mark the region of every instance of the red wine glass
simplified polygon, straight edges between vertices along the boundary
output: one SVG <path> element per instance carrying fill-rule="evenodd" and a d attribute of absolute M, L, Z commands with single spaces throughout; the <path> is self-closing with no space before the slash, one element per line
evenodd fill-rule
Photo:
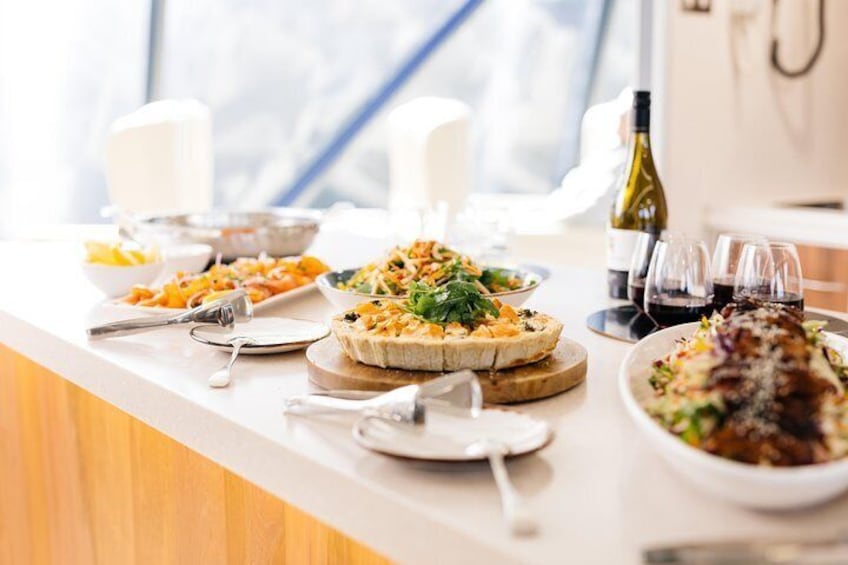
<path fill-rule="evenodd" d="M 785 242 L 747 243 L 743 249 L 734 283 L 734 299 L 750 298 L 766 302 L 785 304 L 804 310 L 802 271 L 796 245 Z"/>
<path fill-rule="evenodd" d="M 719 312 L 729 303 L 733 301 L 734 283 L 743 248 L 746 243 L 767 243 L 766 237 L 760 235 L 735 233 L 723 233 L 718 236 L 716 243 L 712 261 L 712 276 L 714 292 L 713 308 Z"/>
<path fill-rule="evenodd" d="M 713 289 L 711 276 L 710 261 L 706 245 L 701 241 L 683 237 L 675 237 L 665 241 L 657 241 L 646 278 L 644 307 L 647 314 L 659 325 L 665 327 L 699 320 L 704 316 L 709 316 L 712 310 Z"/>

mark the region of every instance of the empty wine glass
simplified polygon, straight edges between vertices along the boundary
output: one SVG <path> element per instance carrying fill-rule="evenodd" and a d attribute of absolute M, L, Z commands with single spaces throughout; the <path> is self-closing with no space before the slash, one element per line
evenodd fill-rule
<path fill-rule="evenodd" d="M 683 237 L 674 237 L 666 241 L 657 241 L 646 278 L 644 307 L 647 314 L 659 325 L 665 327 L 698 320 L 703 316 L 711 314 L 713 293 L 709 255 L 705 244 L 701 241 Z"/>
<path fill-rule="evenodd" d="M 718 235 L 712 261 L 712 276 L 714 293 L 713 306 L 715 310 L 720 312 L 727 304 L 733 301 L 734 283 L 743 248 L 746 243 L 767 243 L 765 236 L 753 234 L 727 233 Z"/>
<path fill-rule="evenodd" d="M 803 291 L 803 277 L 797 250 L 794 244 L 785 242 L 757 242 L 745 244 L 742 251 L 734 283 L 734 299 L 750 298 L 767 302 L 784 304 L 804 310 Z"/>
<path fill-rule="evenodd" d="M 638 237 L 635 246 L 628 274 L 628 297 L 640 310 L 644 307 L 645 281 L 653 252 L 656 243 L 659 238 L 657 234 L 649 232 L 641 232 Z"/>

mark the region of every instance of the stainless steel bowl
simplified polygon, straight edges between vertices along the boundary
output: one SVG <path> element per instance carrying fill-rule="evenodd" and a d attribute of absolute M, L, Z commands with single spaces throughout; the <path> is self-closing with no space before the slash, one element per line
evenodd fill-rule
<path fill-rule="evenodd" d="M 319 230 L 320 212 L 313 210 L 286 208 L 271 208 L 257 211 L 215 211 L 200 213 L 183 213 L 125 217 L 118 222 L 122 232 L 129 237 L 147 243 L 156 243 L 163 246 L 190 243 L 204 243 L 213 247 L 213 255 L 221 254 L 224 260 L 232 260 L 238 257 L 255 256 L 262 252 L 276 257 L 302 254 L 309 246 Z"/>

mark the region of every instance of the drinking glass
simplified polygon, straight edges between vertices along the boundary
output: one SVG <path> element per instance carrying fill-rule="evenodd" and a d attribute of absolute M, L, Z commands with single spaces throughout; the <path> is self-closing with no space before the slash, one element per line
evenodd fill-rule
<path fill-rule="evenodd" d="M 748 298 L 791 306 L 804 310 L 803 292 L 803 277 L 797 250 L 794 244 L 785 242 L 758 242 L 745 244 L 742 251 L 734 283 L 734 299 Z"/>
<path fill-rule="evenodd" d="M 745 243 L 767 243 L 765 236 L 753 234 L 727 233 L 718 235 L 712 261 L 712 276 L 714 292 L 713 306 L 715 310 L 719 312 L 729 303 L 733 301 L 734 284 L 739 262 Z"/>
<path fill-rule="evenodd" d="M 706 246 L 702 241 L 681 237 L 677 237 L 657 242 L 650 263 L 646 279 L 644 307 L 647 314 L 660 326 L 665 327 L 698 320 L 711 313 L 713 293 L 709 255 Z"/>
<path fill-rule="evenodd" d="M 644 306 L 645 282 L 650 262 L 657 240 L 659 239 L 657 234 L 649 232 L 641 232 L 638 237 L 635 246 L 628 274 L 628 298 L 641 310 Z"/>

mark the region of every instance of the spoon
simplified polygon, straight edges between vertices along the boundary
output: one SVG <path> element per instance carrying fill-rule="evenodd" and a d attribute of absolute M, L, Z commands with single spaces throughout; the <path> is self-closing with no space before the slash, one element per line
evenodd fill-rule
<path fill-rule="evenodd" d="M 364 447 L 387 454 L 408 458 L 450 462 L 480 460 L 488 460 L 501 500 L 503 521 L 511 534 L 523 536 L 536 534 L 538 527 L 537 522 L 524 500 L 517 492 L 510 481 L 504 460 L 506 455 L 522 455 L 540 448 L 548 441 L 550 432 L 546 427 L 540 431 L 544 435 L 528 442 L 526 438 L 517 444 L 510 444 L 507 439 L 498 437 L 505 433 L 509 437 L 505 422 L 493 427 L 468 425 L 476 418 L 441 416 L 441 422 L 435 414 L 425 426 L 411 426 L 367 415 L 354 426 L 354 439 Z M 500 413 L 496 410 L 489 410 L 487 414 Z M 520 424 L 509 423 L 510 428 Z M 528 425 L 526 420 L 521 425 Z"/>
<path fill-rule="evenodd" d="M 230 359 L 226 365 L 211 375 L 208 381 L 209 386 L 215 388 L 221 388 L 226 387 L 230 384 L 231 378 L 231 370 L 237 358 L 242 347 L 246 345 L 255 345 L 255 340 L 249 337 L 234 337 L 227 341 L 232 346 L 233 350 Z"/>
<path fill-rule="evenodd" d="M 488 438 L 484 438 L 466 447 L 465 452 L 472 456 L 479 455 L 485 455 L 488 459 L 501 500 L 504 521 L 510 532 L 514 535 L 532 535 L 537 532 L 538 524 L 526 504 L 525 500 L 518 494 L 510 480 L 504 460 L 504 456 L 508 454 L 508 449 L 504 444 Z"/>
<path fill-rule="evenodd" d="M 221 298 L 187 311 L 168 316 L 155 316 L 139 318 L 116 322 L 90 328 L 86 330 L 89 340 L 94 340 L 135 334 L 172 325 L 188 323 L 199 323 L 216 324 L 223 327 L 231 327 L 238 323 L 243 323 L 251 320 L 253 316 L 253 305 L 245 290 L 234 290 Z"/>

